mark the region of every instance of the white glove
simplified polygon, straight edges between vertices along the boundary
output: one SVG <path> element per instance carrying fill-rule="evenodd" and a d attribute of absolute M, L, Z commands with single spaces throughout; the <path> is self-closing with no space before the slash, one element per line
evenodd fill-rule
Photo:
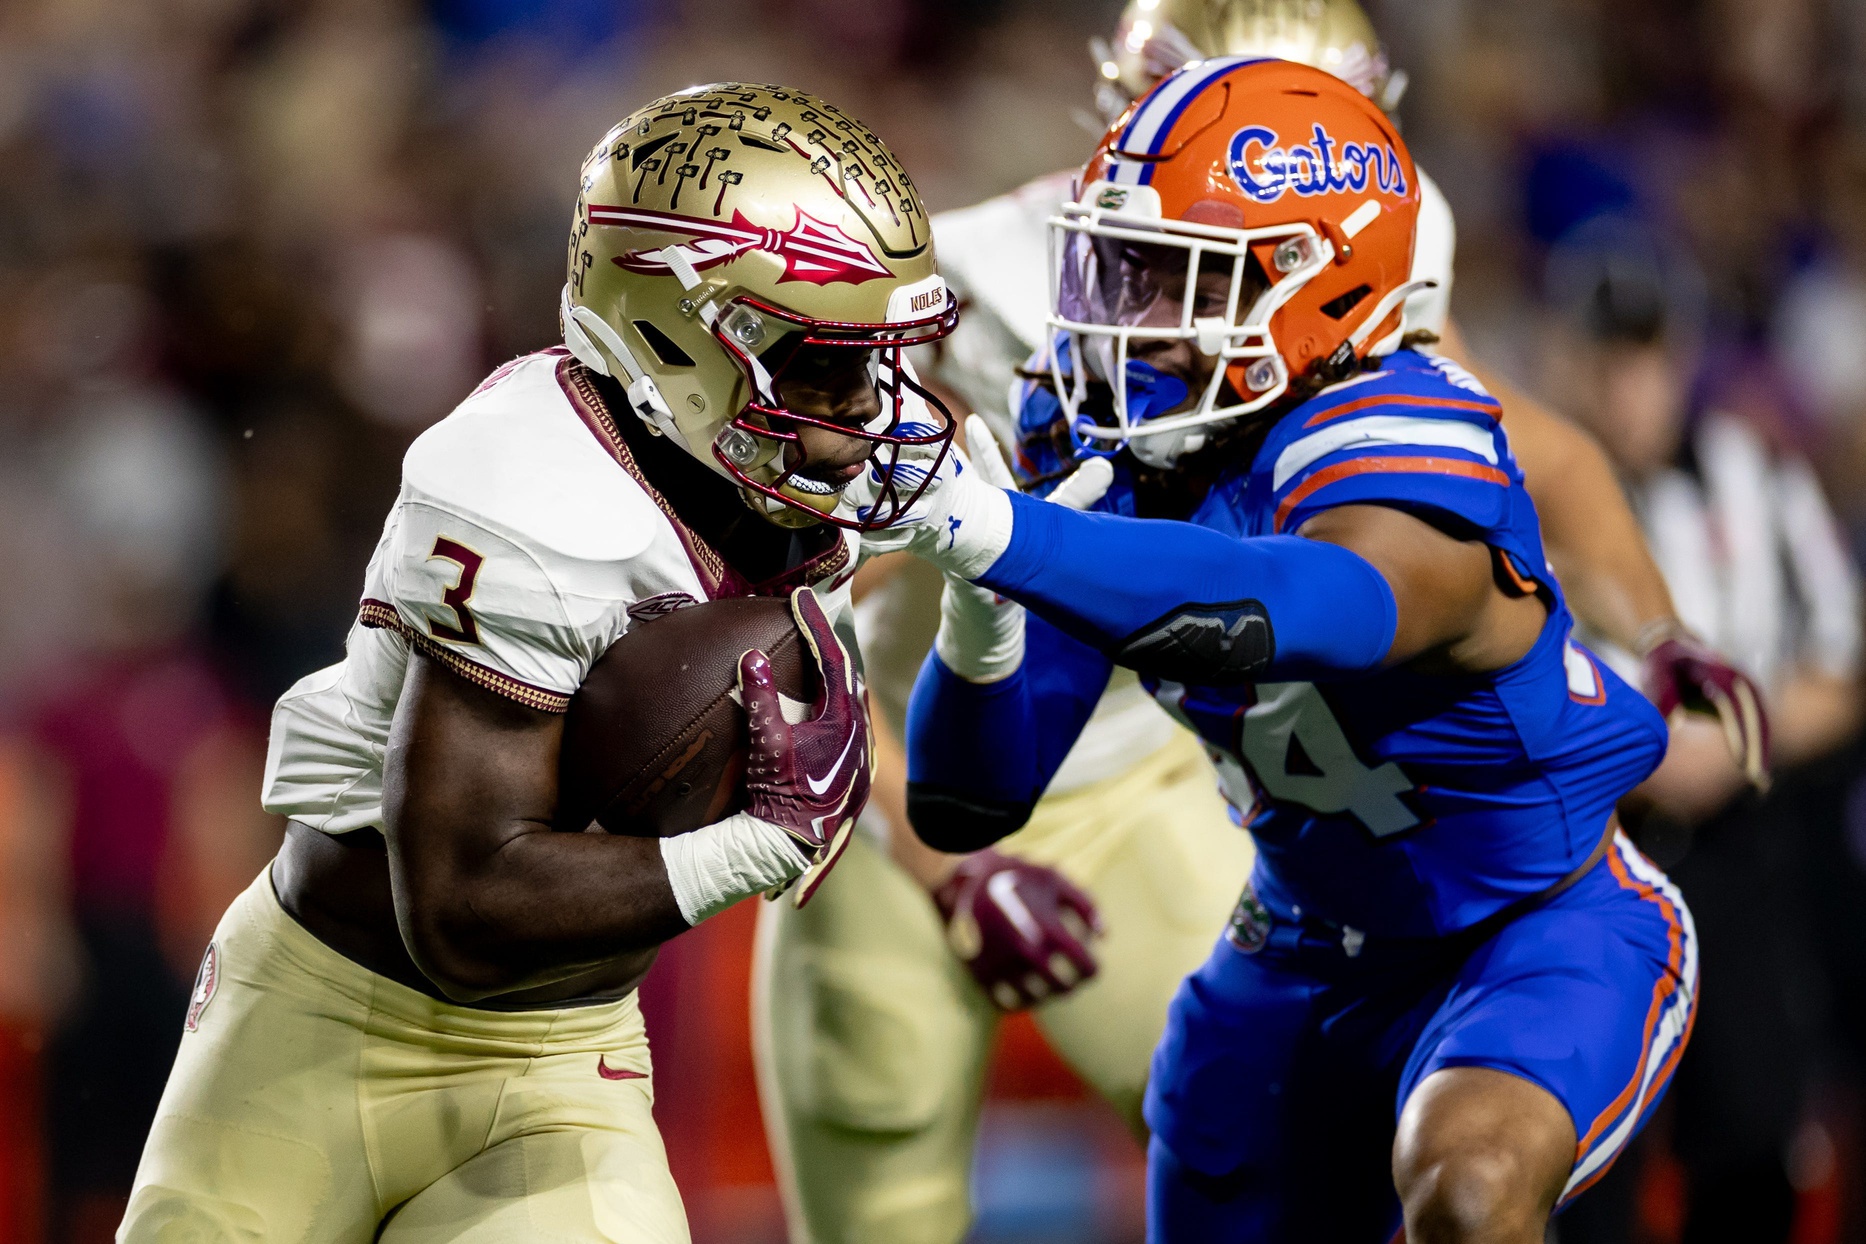
<path fill-rule="evenodd" d="M 935 446 L 903 447 L 894 474 L 896 492 L 910 497 L 931 472 L 932 478 L 918 498 L 893 525 L 863 534 L 865 556 L 905 550 L 962 579 L 973 580 L 989 569 L 1008 546 L 1014 519 L 1007 492 L 1017 491 L 1001 456 L 995 457 L 995 469 L 977 470 L 955 446 L 941 459 Z M 1112 480 L 1112 467 L 1106 460 L 1091 458 L 1048 499 L 1071 508 L 1085 508 L 1099 500 Z M 878 502 L 881 480 L 878 468 L 872 464 L 868 473 L 849 487 L 844 495 L 857 517 L 865 517 Z M 982 431 L 970 441 L 981 455 L 986 445 L 998 456 L 997 443 L 982 420 L 974 414 Z"/>
<path fill-rule="evenodd" d="M 1113 466 L 1107 458 L 1091 457 L 1083 461 L 1077 470 L 1059 484 L 1046 498 L 1049 502 L 1077 511 L 1087 510 L 1104 496 L 1113 483 Z"/>
<path fill-rule="evenodd" d="M 1025 608 L 948 572 L 942 597 L 941 621 L 934 645 L 941 660 L 952 672 L 973 683 L 989 683 L 1011 675 L 1021 664 L 1024 652 Z M 985 420 L 975 414 L 967 419 L 966 432 L 976 477 L 999 490 L 1016 491 L 1015 481 Z M 1103 458 L 1090 459 L 1050 495 L 1050 501 L 1080 510 L 1100 499 L 1112 480 L 1112 468 Z"/>
<path fill-rule="evenodd" d="M 985 572 L 1008 546 L 1012 524 L 1012 509 L 1004 487 L 983 480 L 955 445 L 940 459 L 937 446 L 903 446 L 894 473 L 894 490 L 904 498 L 912 495 L 932 475 L 917 500 L 889 527 L 863 533 L 865 556 L 904 550 L 967 580 Z M 873 506 L 882 505 L 880 467 L 871 463 L 868 473 L 849 486 L 845 493 L 858 518 L 866 518 Z"/>

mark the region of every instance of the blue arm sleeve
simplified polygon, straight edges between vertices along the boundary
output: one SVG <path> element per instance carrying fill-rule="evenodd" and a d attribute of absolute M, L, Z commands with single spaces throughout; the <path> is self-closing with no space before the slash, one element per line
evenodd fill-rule
<path fill-rule="evenodd" d="M 956 676 L 930 651 L 913 690 L 907 718 L 908 809 L 915 831 L 929 845 L 948 852 L 968 852 L 988 846 L 1022 826 L 1087 722 L 1107 684 L 1112 667 L 1108 657 L 1031 616 L 1027 624 L 1025 660 L 1013 675 L 993 683 L 975 684 Z"/>
<path fill-rule="evenodd" d="M 1035 614 L 1120 664 L 1161 679 L 1190 684 L 1218 685 L 1256 680 L 1301 680 L 1357 674 L 1376 669 L 1390 650 L 1396 631 L 1396 604 L 1389 584 L 1371 564 L 1347 548 L 1293 536 L 1238 538 L 1183 522 L 1083 513 L 1013 494 L 1014 528 L 1007 550 L 977 582 L 1025 604 Z"/>

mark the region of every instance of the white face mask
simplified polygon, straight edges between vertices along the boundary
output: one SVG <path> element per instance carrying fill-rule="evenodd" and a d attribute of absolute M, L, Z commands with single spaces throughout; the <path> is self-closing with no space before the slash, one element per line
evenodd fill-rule
<path fill-rule="evenodd" d="M 1290 377 L 1269 323 L 1276 313 L 1334 259 L 1333 246 L 1306 222 L 1244 230 L 1165 219 L 1151 187 L 1095 184 L 1051 221 L 1051 329 L 1063 348 L 1051 351 L 1052 382 L 1077 441 L 1089 452 L 1111 453 L 1128 446 L 1149 465 L 1166 466 L 1206 442 L 1207 428 L 1268 407 L 1288 392 Z M 1214 363 L 1195 400 L 1161 404 L 1160 372 L 1133 356 L 1135 342 L 1187 342 Z M 1093 380 L 1112 388 L 1113 423 L 1100 422 L 1082 413 Z M 1251 247 L 1275 241 L 1272 282 L 1245 302 L 1262 281 L 1251 276 Z M 1244 384 L 1226 390 L 1227 373 L 1241 362 Z M 1229 266 L 1223 290 L 1212 289 L 1211 271 Z M 1161 279 L 1177 256 L 1183 260 L 1178 280 Z M 1150 258 L 1144 269 L 1135 262 L 1136 251 Z M 1078 357 L 1086 364 L 1078 369 L 1068 364 Z"/>

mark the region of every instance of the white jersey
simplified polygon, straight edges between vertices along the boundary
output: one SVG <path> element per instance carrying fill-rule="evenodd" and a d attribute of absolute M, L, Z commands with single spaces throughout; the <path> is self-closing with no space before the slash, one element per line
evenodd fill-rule
<path fill-rule="evenodd" d="M 989 421 L 1003 444 L 1014 444 L 1019 369 L 1047 342 L 1050 309 L 1049 222 L 1074 195 L 1074 173 L 1064 172 L 1041 177 L 1005 195 L 968 208 L 941 213 L 931 220 L 942 272 L 961 305 L 960 323 L 952 336 L 921 354 L 920 367 Z M 1171 739 L 1175 727 L 1128 671 L 1118 670 L 1095 715 L 1049 787 L 1057 793 L 1121 772 Z M 906 609 L 907 598 L 929 599 L 930 584 L 902 574 L 876 594 L 883 599 L 864 603 L 863 638 L 871 687 L 884 707 L 899 711 L 937 627 L 937 594 L 930 594 L 931 608 Z M 1449 203 L 1434 182 L 1420 170 L 1421 203 L 1411 278 L 1435 283 L 1406 301 L 1403 331 L 1442 334 L 1448 321 L 1456 231 Z"/>
<path fill-rule="evenodd" d="M 365 576 L 363 599 L 343 662 L 303 678 L 278 701 L 272 721 L 262 802 L 268 811 L 334 834 L 381 824 L 382 759 L 411 650 L 417 649 L 475 683 L 535 709 L 561 713 L 595 661 L 632 625 L 684 605 L 752 591 L 643 478 L 604 401 L 581 366 L 559 349 L 520 358 L 500 368 L 451 414 L 419 437 L 405 456 L 401 488 Z M 785 590 L 792 582 L 816 586 L 831 620 L 847 627 L 855 540 L 848 536 L 765 590 Z"/>

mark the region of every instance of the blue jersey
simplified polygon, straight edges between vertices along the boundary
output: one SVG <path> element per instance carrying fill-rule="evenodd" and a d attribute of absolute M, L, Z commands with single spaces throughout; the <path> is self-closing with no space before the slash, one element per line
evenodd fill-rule
<path fill-rule="evenodd" d="M 1252 462 L 1221 479 L 1190 521 L 1240 539 L 1295 533 L 1313 516 L 1340 505 L 1377 504 L 1400 508 L 1495 551 L 1499 581 L 1543 595 L 1550 617 L 1529 654 L 1491 674 L 1447 677 L 1400 668 L 1314 681 L 1195 686 L 1148 680 L 1159 701 L 1205 741 L 1226 792 L 1260 844 L 1255 891 L 1272 913 L 1390 937 L 1435 936 L 1471 926 L 1515 900 L 1545 890 L 1586 860 L 1600 842 L 1615 802 L 1656 767 L 1666 748 L 1665 724 L 1650 704 L 1571 639 L 1572 620 L 1544 557 L 1536 514 L 1499 422 L 1500 407 L 1472 377 L 1448 361 L 1405 350 L 1292 410 L 1275 425 Z M 1119 479 L 1102 509 L 1132 514 L 1132 496 Z M 1035 392 L 1025 431 L 1045 413 Z M 1035 438 L 1022 456 L 1028 464 L 1043 448 Z"/>

